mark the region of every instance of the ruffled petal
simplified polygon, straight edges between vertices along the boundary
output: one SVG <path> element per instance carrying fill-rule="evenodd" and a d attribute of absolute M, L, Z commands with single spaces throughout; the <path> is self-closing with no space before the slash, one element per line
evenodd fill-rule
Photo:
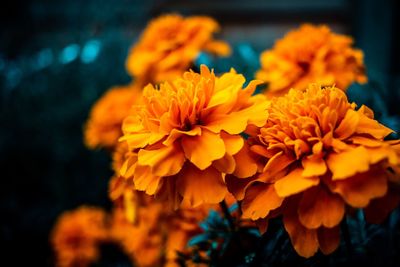
<path fill-rule="evenodd" d="M 367 206 L 372 199 L 384 196 L 386 193 L 388 188 L 386 175 L 385 171 L 378 168 L 375 168 L 369 172 L 357 174 L 350 178 L 345 180 L 332 181 L 328 184 L 333 192 L 339 193 L 347 203 L 353 207 L 358 208 L 362 208 Z"/>
<path fill-rule="evenodd" d="M 233 195 L 234 195 L 237 200 L 243 200 L 247 188 L 250 184 L 256 180 L 256 178 L 255 177 L 236 179 L 238 178 L 232 175 L 228 175 L 225 177 L 225 181 L 227 185 L 229 192 Z"/>
<path fill-rule="evenodd" d="M 245 144 L 242 148 L 238 153 L 234 155 L 235 163 L 236 161 L 236 166 L 235 170 L 233 174 L 237 177 L 240 178 L 244 178 L 249 177 L 253 175 L 257 172 L 258 168 L 257 162 L 255 158 L 252 154 L 247 143 L 245 143 Z"/>
<path fill-rule="evenodd" d="M 221 173 L 213 167 L 210 167 L 204 170 L 200 170 L 195 166 L 189 163 L 188 163 L 177 176 L 176 184 L 179 194 L 194 207 L 199 205 L 203 203 L 218 203 L 223 200 L 227 193 L 227 189 L 225 184 Z"/>
<path fill-rule="evenodd" d="M 220 134 L 221 137 L 225 145 L 225 149 L 228 154 L 233 155 L 234 155 L 239 152 L 242 148 L 244 144 L 244 142 L 243 138 L 239 135 L 230 135 L 222 131 Z"/>
<path fill-rule="evenodd" d="M 221 172 L 227 174 L 232 174 L 234 171 L 236 167 L 236 163 L 234 157 L 227 153 L 226 153 L 223 158 L 217 160 L 213 162 L 212 166 L 214 167 Z"/>
<path fill-rule="evenodd" d="M 308 258 L 314 255 L 318 250 L 318 245 L 317 230 L 311 229 L 312 230 L 305 228 L 298 220 L 297 213 L 290 214 L 284 215 L 283 222 L 284 222 L 284 226 L 289 235 L 292 244 L 294 248 L 299 255 L 303 257 Z"/>
<path fill-rule="evenodd" d="M 329 155 L 327 160 L 327 164 L 333 175 L 332 178 L 334 180 L 345 179 L 351 177 L 357 173 L 364 172 L 369 170 L 370 161 L 369 157 L 368 152 L 365 147 L 359 146 L 359 147 L 349 150 L 345 152 L 337 153 L 333 153 Z"/>
<path fill-rule="evenodd" d="M 345 206 L 343 201 L 338 195 L 330 193 L 321 187 L 315 187 L 310 189 L 303 193 L 302 198 L 299 204 L 298 213 L 300 222 L 306 227 L 310 229 L 316 229 L 322 226 L 326 227 L 331 228 L 339 224 L 343 217 L 345 212 Z"/>
<path fill-rule="evenodd" d="M 269 212 L 281 206 L 284 198 L 279 197 L 276 193 L 274 186 L 270 184 L 257 183 L 248 188 L 246 192 L 246 196 L 243 201 L 241 206 L 243 213 L 243 218 L 248 218 L 252 220 L 256 220 L 268 216 Z"/>
<path fill-rule="evenodd" d="M 176 146 L 162 146 L 161 148 L 152 150 L 141 149 L 138 153 L 138 163 L 143 166 L 150 166 L 154 175 L 159 176 L 170 176 L 178 173 L 181 169 L 185 161 L 185 157 L 182 151 Z"/>
<path fill-rule="evenodd" d="M 224 156 L 226 152 L 224 143 L 220 136 L 207 130 L 203 129 L 202 134 L 199 136 L 190 137 L 186 136 L 182 137 L 181 143 L 186 157 L 188 159 L 195 165 L 200 169 L 203 170 L 207 168 L 211 165 L 214 160 L 220 159 Z"/>
<path fill-rule="evenodd" d="M 155 194 L 159 186 L 160 181 L 161 177 L 157 176 L 154 175 L 151 168 L 148 166 L 143 166 L 137 165 L 134 177 L 134 184 L 136 189 L 140 191 L 144 191 L 148 194 L 151 195 Z"/>
<path fill-rule="evenodd" d="M 342 140 L 343 140 L 351 136 L 355 131 L 357 127 L 359 120 L 359 114 L 355 111 L 351 109 L 349 109 L 346 113 L 345 117 L 344 118 L 334 132 L 337 137 Z"/>
<path fill-rule="evenodd" d="M 306 177 L 319 176 L 325 174 L 327 170 L 327 167 L 325 162 L 323 158 L 317 157 L 304 157 L 302 161 L 302 165 L 304 169 L 303 173 L 302 171 L 302 176 Z"/>
<path fill-rule="evenodd" d="M 398 188 L 394 185 L 392 185 L 389 190 L 387 194 L 381 198 L 373 199 L 370 203 L 364 210 L 365 218 L 369 223 L 380 224 L 386 219 L 390 212 L 394 210 L 400 203 L 400 188 Z"/>
<path fill-rule="evenodd" d="M 287 197 L 303 191 L 309 188 L 319 184 L 320 181 L 318 177 L 302 177 L 303 168 L 297 168 L 282 178 L 277 181 L 274 185 L 278 196 L 283 197 Z"/>
<path fill-rule="evenodd" d="M 201 135 L 201 127 L 195 127 L 189 131 L 183 131 L 175 129 L 172 129 L 167 138 L 163 142 L 163 144 L 167 146 L 172 145 L 175 140 L 181 137 L 186 135 L 189 136 L 196 136 Z"/>
<path fill-rule="evenodd" d="M 394 131 L 390 129 L 381 124 L 377 121 L 366 116 L 360 116 L 360 118 L 359 122 L 357 126 L 356 133 L 362 134 L 366 134 L 372 136 L 377 139 L 383 140 L 385 137 L 393 132 Z M 362 113 L 363 108 L 360 108 L 357 112 Z"/>
<path fill-rule="evenodd" d="M 323 254 L 326 255 L 330 254 L 336 250 L 339 246 L 340 242 L 340 230 L 339 226 L 335 226 L 337 227 L 329 228 L 322 227 L 317 230 L 317 231 L 319 246 Z"/>

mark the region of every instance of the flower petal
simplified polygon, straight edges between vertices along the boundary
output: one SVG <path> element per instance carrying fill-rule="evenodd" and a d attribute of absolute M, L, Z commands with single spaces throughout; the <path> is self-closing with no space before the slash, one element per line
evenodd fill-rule
<path fill-rule="evenodd" d="M 233 112 L 228 115 L 224 114 L 219 114 L 219 113 L 209 118 L 209 122 L 206 124 L 205 128 L 215 133 L 218 133 L 223 130 L 229 133 L 230 134 L 240 134 L 246 129 L 248 118 L 244 116 L 241 116 L 240 112 Z"/>
<path fill-rule="evenodd" d="M 164 177 L 160 182 L 160 188 L 156 193 L 155 197 L 167 205 L 167 208 L 171 208 L 175 210 L 178 209 L 179 206 L 182 202 L 182 198 L 177 189 L 176 180 L 176 176 L 171 176 L 173 177 Z"/>
<path fill-rule="evenodd" d="M 248 146 L 246 142 L 245 144 L 240 151 L 236 154 L 234 156 L 236 163 L 236 168 L 233 174 L 237 177 L 240 178 L 244 178 L 249 177 L 255 174 L 256 173 L 258 168 L 256 160 L 252 155 L 253 155 Z"/>
<path fill-rule="evenodd" d="M 394 131 L 381 124 L 377 121 L 366 116 L 360 116 L 359 124 L 357 126 L 356 133 L 365 134 L 372 136 L 377 139 L 383 139 L 388 135 Z M 361 107 L 357 112 L 361 113 L 363 109 Z"/>
<path fill-rule="evenodd" d="M 236 167 L 236 165 L 234 157 L 227 153 L 226 153 L 223 158 L 217 160 L 213 162 L 212 166 L 213 166 L 219 171 L 222 173 L 228 174 L 232 174 L 234 171 Z"/>
<path fill-rule="evenodd" d="M 291 214 L 286 214 L 283 219 L 284 226 L 289 235 L 292 244 L 294 248 L 299 255 L 303 257 L 308 258 L 314 255 L 318 251 L 318 246 L 317 231 L 313 229 L 308 229 L 303 226 L 298 220 L 296 212 Z"/>
<path fill-rule="evenodd" d="M 154 175 L 159 176 L 170 176 L 178 173 L 181 169 L 185 160 L 183 152 L 176 146 L 163 146 L 159 149 L 149 150 L 141 149 L 138 153 L 138 161 L 139 165 L 146 166 L 150 166 Z"/>
<path fill-rule="evenodd" d="M 368 171 L 370 162 L 368 152 L 364 147 L 360 146 L 358 147 L 344 152 L 338 153 L 333 153 L 328 156 L 327 160 L 327 164 L 333 175 L 332 178 L 334 180 L 345 179 L 354 175 L 359 172 L 363 172 Z"/>
<path fill-rule="evenodd" d="M 198 206 L 203 203 L 218 203 L 223 200 L 227 193 L 227 189 L 223 179 L 222 174 L 213 167 L 210 167 L 204 170 L 200 170 L 194 165 L 187 163 L 177 177 L 176 183 L 177 189 L 179 193 L 183 198 L 183 199 L 188 201 L 192 207 Z"/>
<path fill-rule="evenodd" d="M 207 130 L 203 129 L 202 134 L 198 136 L 191 137 L 187 136 L 182 137 L 181 143 L 186 157 L 188 159 L 195 165 L 200 169 L 203 170 L 207 168 L 211 165 L 214 160 L 220 159 L 224 156 L 226 152 L 224 143 L 220 136 Z"/>
<path fill-rule="evenodd" d="M 343 140 L 351 136 L 355 131 L 357 127 L 359 120 L 359 114 L 355 111 L 351 109 L 348 109 L 344 118 L 334 132 L 337 137 L 342 140 Z"/>
<path fill-rule="evenodd" d="M 287 197 L 303 191 L 313 186 L 318 185 L 320 181 L 318 177 L 302 177 L 303 168 L 297 168 L 282 178 L 277 181 L 274 185 L 278 196 L 283 197 Z"/>
<path fill-rule="evenodd" d="M 190 136 L 194 136 L 201 135 L 201 128 L 199 127 L 195 127 L 189 131 L 183 131 L 175 129 L 172 129 L 167 138 L 163 142 L 163 144 L 167 146 L 172 145 L 175 140 L 185 135 Z"/>
<path fill-rule="evenodd" d="M 157 142 L 162 139 L 164 135 L 159 133 L 143 132 L 138 132 L 140 133 L 127 134 L 120 138 L 119 141 L 126 141 L 130 149 L 131 148 L 142 148 L 149 144 L 153 144 Z"/>
<path fill-rule="evenodd" d="M 317 230 L 318 240 L 320 248 L 323 254 L 326 255 L 330 254 L 336 250 L 339 246 L 340 242 L 340 230 L 339 226 L 337 226 L 333 228 L 328 228 L 322 227 Z"/>
<path fill-rule="evenodd" d="M 373 199 L 370 203 L 364 210 L 365 218 L 369 223 L 380 224 L 386 219 L 390 212 L 394 210 L 400 203 L 400 188 L 395 188 L 397 187 L 393 185 L 389 188 L 389 192 L 384 196 L 380 198 Z"/>
<path fill-rule="evenodd" d="M 331 228 L 339 224 L 342 219 L 344 215 L 345 210 L 345 206 L 343 201 L 338 195 L 330 193 L 323 188 L 319 187 L 314 187 L 304 192 L 301 200 L 299 204 L 298 213 L 300 222 L 306 227 L 310 229 L 316 229 L 322 226 L 326 227 Z"/>
<path fill-rule="evenodd" d="M 344 180 L 339 180 L 333 181 L 328 184 L 333 192 L 340 194 L 345 201 L 350 205 L 356 208 L 362 208 L 367 206 L 372 199 L 384 196 L 386 193 L 388 188 L 386 175 L 385 171 L 378 167 L 371 170 L 365 173 L 356 174 L 356 175 L 348 179 Z"/>
<path fill-rule="evenodd" d="M 225 181 L 227 185 L 229 192 L 233 195 L 234 195 L 237 200 L 243 200 L 247 188 L 249 185 L 257 179 L 255 177 L 236 179 L 238 178 L 233 175 L 226 175 L 225 177 Z"/>
<path fill-rule="evenodd" d="M 256 220 L 268 216 L 269 212 L 281 206 L 284 198 L 279 197 L 276 193 L 274 186 L 270 184 L 256 183 L 249 187 L 246 192 L 246 195 L 241 205 L 243 213 L 243 218 L 247 218 L 252 220 Z"/>
<path fill-rule="evenodd" d="M 268 176 L 274 176 L 279 172 L 286 168 L 292 163 L 296 160 L 295 159 L 294 157 L 289 156 L 282 151 L 280 151 L 270 158 L 265 166 L 263 170 L 263 175 L 267 177 Z"/>
<path fill-rule="evenodd" d="M 152 195 L 157 191 L 160 181 L 161 177 L 157 176 L 154 175 L 151 168 L 148 166 L 143 166 L 137 165 L 135 172 L 134 179 L 135 189 L 139 190 L 140 191 L 145 191 L 147 194 Z"/>
<path fill-rule="evenodd" d="M 231 155 L 234 155 L 240 151 L 244 144 L 244 142 L 243 138 L 239 135 L 232 135 L 228 134 L 223 131 L 220 134 L 221 138 L 222 138 L 225 145 L 225 151 Z"/>
<path fill-rule="evenodd" d="M 319 176 L 325 174 L 327 170 L 327 167 L 325 162 L 323 158 L 317 157 L 304 157 L 302 161 L 302 165 L 304 169 L 303 173 L 302 171 L 302 176 L 306 177 Z"/>

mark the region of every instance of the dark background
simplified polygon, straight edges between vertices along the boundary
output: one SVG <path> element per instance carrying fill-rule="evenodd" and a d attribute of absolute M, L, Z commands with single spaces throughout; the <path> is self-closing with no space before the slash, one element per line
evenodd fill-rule
<path fill-rule="evenodd" d="M 3 247 L 0 260 L 1 266 L 52 266 L 51 250 L 48 244 L 48 234 L 57 216 L 63 211 L 84 204 L 98 205 L 109 208 L 110 204 L 107 199 L 107 183 L 111 173 L 109 155 L 104 151 L 89 151 L 82 144 L 82 128 L 91 106 L 110 86 L 127 83 L 131 80 L 123 68 L 128 49 L 151 18 L 167 12 L 177 12 L 185 15 L 200 14 L 210 15 L 219 21 L 223 30 L 220 37 L 228 41 L 234 48 L 234 57 L 213 62 L 207 55 L 201 55 L 197 63 L 205 62 L 215 67 L 217 71 L 227 71 L 232 66 L 250 78 L 259 66 L 258 57 L 261 51 L 272 46 L 275 39 L 282 37 L 284 33 L 303 22 L 326 23 L 336 31 L 355 36 L 356 46 L 364 50 L 370 83 L 366 86 L 354 86 L 349 92 L 351 98 L 373 107 L 382 121 L 390 127 L 399 130 L 400 76 L 399 1 L 293 0 L 265 1 L 245 0 L 148 1 L 126 0 L 117 1 L 95 0 L 15 0 L 2 3 L 0 9 L 0 170 L 1 174 L 0 197 L 0 239 Z"/>

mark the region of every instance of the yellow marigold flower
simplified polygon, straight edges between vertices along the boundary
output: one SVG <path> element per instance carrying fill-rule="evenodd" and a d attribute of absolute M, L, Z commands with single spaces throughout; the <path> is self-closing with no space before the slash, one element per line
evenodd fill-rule
<path fill-rule="evenodd" d="M 153 202 L 152 204 L 140 207 L 138 211 L 138 217 L 135 223 L 132 223 L 126 220 L 125 213 L 122 209 L 116 208 L 113 213 L 110 234 L 113 241 L 120 245 L 125 252 L 131 259 L 135 266 L 147 267 L 148 266 L 161 266 L 163 246 L 163 230 L 160 226 L 159 221 L 162 215 L 162 204 Z"/>
<path fill-rule="evenodd" d="M 108 233 L 105 223 L 106 215 L 104 211 L 98 208 L 84 206 L 72 211 L 67 211 L 60 216 L 51 234 L 51 241 L 56 257 L 56 266 L 64 267 L 81 266 L 89 266 L 99 258 L 99 243 L 108 240 Z"/>
<path fill-rule="evenodd" d="M 365 69 L 363 61 L 363 54 L 361 50 L 352 48 L 353 40 L 347 36 L 333 33 L 327 26 L 315 26 L 308 24 L 304 24 L 298 29 L 290 32 L 282 39 L 277 41 L 272 50 L 267 50 L 262 53 L 261 58 L 261 69 L 257 72 L 256 77 L 261 80 L 266 81 L 268 85 L 266 93 L 272 96 L 282 95 L 288 92 L 291 87 L 300 90 L 306 89 L 309 83 L 317 83 L 325 85 L 330 85 L 334 84 L 345 91 L 353 82 L 365 83 L 368 79 L 365 75 Z"/>
<path fill-rule="evenodd" d="M 203 16 L 193 16 L 185 18 L 179 15 L 173 14 L 161 16 L 151 21 L 143 33 L 138 43 L 132 47 L 127 58 L 126 65 L 127 71 L 137 79 L 147 82 L 156 83 L 176 78 L 189 69 L 196 58 L 201 51 L 206 51 L 214 53 L 218 55 L 225 56 L 230 53 L 230 48 L 227 43 L 213 39 L 213 34 L 219 30 L 219 26 L 217 22 L 211 18 Z"/>
<path fill-rule="evenodd" d="M 303 257 L 309 257 L 315 254 L 319 247 L 324 254 L 332 253 L 339 244 L 340 233 L 339 225 L 345 214 L 346 207 L 365 209 L 366 215 L 376 221 L 387 215 L 399 202 L 396 193 L 400 179 L 398 168 L 400 164 L 399 141 L 383 141 L 393 131 L 374 120 L 372 110 L 362 105 L 357 111 L 355 103 L 349 103 L 344 92 L 334 87 L 322 88 L 314 83 L 304 92 L 292 89 L 286 96 L 271 99 L 267 109 L 269 114 L 265 125 L 249 138 L 250 149 L 262 164 L 263 168 L 259 175 L 246 179 L 227 177 L 228 187 L 242 203 L 243 217 L 258 221 L 264 229 L 269 218 L 282 214 L 285 228 L 289 235 L 296 251 Z M 391 202 L 390 206 L 380 210 L 383 204 Z"/>
<path fill-rule="evenodd" d="M 121 137 L 122 133 L 121 127 L 123 119 L 127 116 L 132 105 L 140 99 L 141 95 L 141 87 L 137 84 L 129 84 L 131 85 L 113 87 L 102 96 L 94 105 L 91 111 L 84 130 L 84 141 L 87 147 L 92 149 L 100 147 L 111 149 L 113 149 L 118 142 L 118 138 Z"/>
<path fill-rule="evenodd" d="M 246 158 L 245 154 L 240 152 L 244 146 L 244 141 L 240 135 L 248 125 L 262 126 L 267 116 L 263 96 L 251 96 L 260 81 L 251 81 L 246 88 L 242 88 L 245 81 L 244 77 L 232 71 L 218 78 L 203 64 L 200 74 L 192 72 L 186 72 L 183 77 L 161 84 L 159 90 L 150 85 L 145 88 L 143 94 L 143 105 L 137 105 L 133 107 L 132 114 L 124 120 L 123 127 L 124 136 L 120 139 L 127 142 L 130 151 L 136 151 L 126 161 L 121 169 L 120 174 L 125 177 L 132 177 L 136 189 L 143 191 L 160 199 L 164 199 L 176 209 L 183 198 L 193 206 L 197 206 L 203 203 L 217 203 L 224 199 L 227 191 L 223 176 L 228 173 L 235 173 L 240 176 L 249 176 L 254 174 L 257 170 L 246 165 L 243 160 L 236 160 L 235 157 Z"/>

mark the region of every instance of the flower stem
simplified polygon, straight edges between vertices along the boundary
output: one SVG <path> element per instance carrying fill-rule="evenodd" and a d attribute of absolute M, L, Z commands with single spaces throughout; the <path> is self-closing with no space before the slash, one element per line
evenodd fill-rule
<path fill-rule="evenodd" d="M 345 242 L 347 250 L 348 256 L 351 256 L 353 251 L 353 247 L 352 245 L 351 238 L 347 221 L 347 218 L 344 218 L 341 223 L 341 228 Z"/>
<path fill-rule="evenodd" d="M 235 224 L 233 218 L 230 213 L 227 205 L 225 201 L 226 200 L 224 200 L 219 203 L 219 204 L 224 215 L 228 222 L 230 230 L 233 231 L 235 230 Z"/>

